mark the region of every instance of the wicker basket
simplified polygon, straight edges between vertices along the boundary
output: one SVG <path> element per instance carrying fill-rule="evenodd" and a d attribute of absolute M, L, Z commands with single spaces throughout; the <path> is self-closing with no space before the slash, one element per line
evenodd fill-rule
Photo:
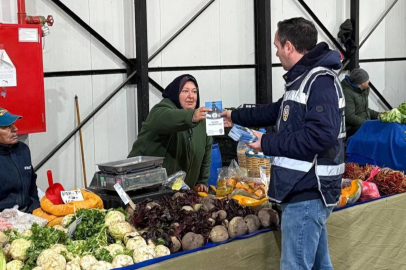
<path fill-rule="evenodd" d="M 237 153 L 238 163 L 240 167 L 247 168 L 246 161 L 246 150 L 242 149 L 240 150 L 238 150 Z"/>
<path fill-rule="evenodd" d="M 251 177 L 260 177 L 260 166 L 266 166 L 266 167 L 265 171 L 268 178 L 270 176 L 271 158 L 271 157 L 263 155 L 257 154 L 253 154 L 247 151 L 245 154 L 246 155 L 245 160 L 245 164 L 248 171 L 248 176 Z"/>

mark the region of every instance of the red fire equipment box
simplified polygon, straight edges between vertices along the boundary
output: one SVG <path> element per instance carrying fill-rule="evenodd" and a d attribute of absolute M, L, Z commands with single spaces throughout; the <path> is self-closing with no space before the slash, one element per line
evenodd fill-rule
<path fill-rule="evenodd" d="M 0 85 L 0 107 L 5 108 L 13 114 L 20 115 L 24 117 L 16 123 L 19 130 L 19 134 L 42 132 L 46 131 L 45 109 L 44 86 L 42 47 L 42 36 L 41 25 L 17 24 L 0 24 L 0 80 L 6 76 L 10 76 L 10 69 L 13 69 L 12 65 L 14 65 L 16 77 L 16 81 L 13 84 L 13 79 L 9 79 L 11 85 L 17 86 L 1 87 L 8 83 L 4 79 Z M 12 64 L 7 62 L 7 59 L 11 60 Z"/>

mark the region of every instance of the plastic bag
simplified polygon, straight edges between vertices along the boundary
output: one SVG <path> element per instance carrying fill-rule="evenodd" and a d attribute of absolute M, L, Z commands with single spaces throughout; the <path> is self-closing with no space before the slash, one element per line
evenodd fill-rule
<path fill-rule="evenodd" d="M 377 198 L 381 197 L 378 189 L 375 183 L 370 182 L 366 181 L 363 181 L 362 186 L 361 197 L 360 195 L 359 201 L 365 201 Z"/>
<path fill-rule="evenodd" d="M 226 167 L 224 167 L 218 169 L 218 176 L 216 194 L 217 197 L 223 197 L 228 195 L 232 193 L 236 184 L 236 180 L 228 175 L 235 175 L 235 171 Z"/>
<path fill-rule="evenodd" d="M 186 174 L 184 171 L 179 171 L 169 176 L 167 182 L 163 183 L 163 186 L 171 188 L 173 190 L 190 190 L 190 188 L 184 181 Z"/>
<path fill-rule="evenodd" d="M 36 223 L 42 227 L 44 227 L 48 222 L 48 220 L 32 215 L 27 213 L 21 212 L 18 210 L 18 206 L 14 206 L 13 208 L 3 210 L 0 214 L 0 218 L 11 224 L 13 229 L 17 229 L 17 231 L 21 233 L 25 231 L 26 230 L 30 229 L 33 224 Z"/>

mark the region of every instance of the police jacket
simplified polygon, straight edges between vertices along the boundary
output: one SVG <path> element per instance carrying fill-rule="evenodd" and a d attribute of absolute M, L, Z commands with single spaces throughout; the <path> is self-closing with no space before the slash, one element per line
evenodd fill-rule
<path fill-rule="evenodd" d="M 260 145 L 265 155 L 275 156 L 271 169 L 271 183 L 269 189 L 269 195 L 272 200 L 282 203 L 293 202 L 322 198 L 326 206 L 332 206 L 336 204 L 341 192 L 341 183 L 344 166 L 345 114 L 344 116 L 345 101 L 341 86 L 336 74 L 332 69 L 338 69 L 341 65 L 340 58 L 338 52 L 329 50 L 327 44 L 322 42 L 300 59 L 284 76 L 286 82 L 284 95 L 278 102 L 254 109 L 241 109 L 232 113 L 232 122 L 246 126 L 262 126 L 277 125 L 277 133 L 263 135 Z"/>
<path fill-rule="evenodd" d="M 16 145 L 11 146 L 0 144 L 0 211 L 17 205 L 26 212 L 30 213 L 36 208 L 40 207 L 36 183 L 36 179 L 37 177 L 32 167 L 30 151 L 27 145 L 19 141 Z"/>

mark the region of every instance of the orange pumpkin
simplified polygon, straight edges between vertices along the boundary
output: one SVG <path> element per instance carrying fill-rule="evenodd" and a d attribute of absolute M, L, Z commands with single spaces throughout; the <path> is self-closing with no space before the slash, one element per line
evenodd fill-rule
<path fill-rule="evenodd" d="M 357 180 L 352 180 L 350 185 L 347 187 L 343 188 L 343 191 L 347 192 L 348 196 L 348 199 L 347 204 L 355 203 L 360 197 L 361 196 L 362 186 L 362 180 L 356 179 Z"/>
<path fill-rule="evenodd" d="M 96 208 L 103 209 L 103 203 L 100 197 L 92 192 L 87 191 L 83 189 L 81 189 L 85 201 L 75 201 L 64 204 L 59 205 L 55 205 L 45 196 L 41 199 L 40 203 L 42 210 L 50 214 L 55 216 L 62 217 L 69 214 L 74 214 L 75 210 L 78 210 L 82 208 L 88 209 L 91 208 Z"/>

